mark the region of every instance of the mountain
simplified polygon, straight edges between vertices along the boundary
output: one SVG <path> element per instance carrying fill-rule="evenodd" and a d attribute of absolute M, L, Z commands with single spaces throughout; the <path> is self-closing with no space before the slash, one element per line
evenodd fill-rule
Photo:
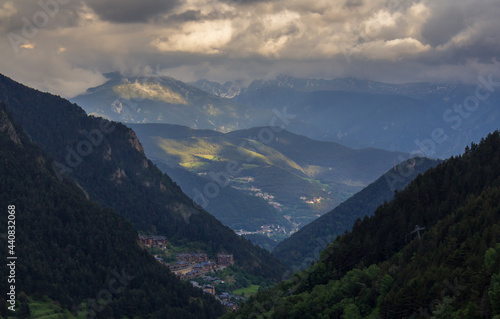
<path fill-rule="evenodd" d="M 161 172 L 145 155 L 141 144 L 132 130 L 121 124 L 87 115 L 79 106 L 59 97 L 28 88 L 0 74 L 0 101 L 4 101 L 7 109 L 35 143 L 54 159 L 54 170 L 61 179 L 64 175 L 72 180 L 81 188 L 88 198 L 103 207 L 111 208 L 132 222 L 137 230 L 147 233 L 166 236 L 175 246 L 186 246 L 203 251 L 213 256 L 222 251 L 234 254 L 235 264 L 252 274 L 275 280 L 280 278 L 284 268 L 271 254 L 237 235 L 197 205 L 193 203 L 169 177 Z"/>
<path fill-rule="evenodd" d="M 201 139 L 212 138 L 216 139 L 224 134 L 215 131 L 207 130 L 195 130 L 182 126 L 163 124 L 127 124 L 136 132 L 143 143 L 147 155 L 160 169 L 171 177 L 175 182 L 179 184 L 185 193 L 195 200 L 218 219 L 235 230 L 244 229 L 253 231 L 259 230 L 261 225 L 272 224 L 278 224 L 289 227 L 289 222 L 281 216 L 277 210 L 262 198 L 250 195 L 231 187 L 224 187 L 226 181 L 216 178 L 216 182 L 212 179 L 184 168 L 189 165 L 196 166 L 198 163 L 188 161 L 178 156 L 169 156 L 163 152 L 163 148 L 159 149 L 157 143 L 159 136 L 175 139 L 179 143 L 186 139 Z M 204 162 L 211 152 L 211 150 L 204 155 L 200 152 L 192 151 L 197 155 L 192 155 L 186 151 L 185 156 L 194 158 Z M 207 196 L 203 194 L 205 190 L 216 192 L 216 196 Z M 215 143 L 210 146 L 208 142 L 203 144 L 207 148 L 216 148 Z M 187 146 L 179 146 L 175 152 L 190 148 Z M 211 187 L 215 187 L 212 191 Z"/>
<path fill-rule="evenodd" d="M 281 227 L 274 230 L 279 234 L 290 233 L 290 221 L 294 228 L 300 227 L 313 220 L 334 207 L 373 181 L 408 155 L 398 152 L 390 152 L 374 149 L 354 150 L 332 142 L 315 141 L 275 127 L 261 127 L 224 133 L 207 130 L 197 130 L 165 124 L 128 124 L 138 135 L 144 146 L 147 154 L 162 170 L 173 176 L 186 193 L 220 220 L 234 229 L 244 229 L 250 231 L 260 230 L 262 225 L 277 224 Z"/>
<path fill-rule="evenodd" d="M 216 318 L 224 312 L 221 304 L 209 295 L 180 280 L 138 244 L 138 235 L 131 224 L 113 210 L 102 208 L 88 200 L 82 190 L 69 179 L 59 180 L 53 169 L 53 160 L 49 157 L 27 137 L 20 126 L 6 113 L 4 105 L 0 103 L 0 187 L 0 204 L 4 208 L 0 222 L 2 230 L 10 234 L 0 237 L 0 242 L 6 254 L 8 248 L 14 254 L 4 255 L 18 258 L 5 261 L 12 266 L 0 268 L 0 289 L 7 294 L 13 290 L 18 300 L 16 313 L 7 309 L 9 294 L 0 296 L 0 317 L 7 318 L 19 313 L 19 318 L 29 318 L 30 306 L 33 317 L 35 308 L 43 305 L 53 318 L 122 318 L 126 317 L 199 318 Z"/>
<path fill-rule="evenodd" d="M 223 84 L 217 82 L 211 81 L 204 79 L 200 79 L 199 81 L 187 83 L 202 90 L 213 95 L 221 97 L 230 99 L 240 94 L 242 89 L 244 88 L 242 81 L 231 82 L 229 81 Z"/>
<path fill-rule="evenodd" d="M 352 230 L 339 237 L 321 253 L 319 261 L 306 270 L 281 283 L 276 287 L 258 294 L 236 313 L 227 314 L 222 318 L 246 318 L 250 316 L 272 318 L 492 318 L 500 318 L 500 132 L 497 130 L 481 140 L 479 144 L 472 143 L 461 156 L 452 157 L 413 180 L 404 190 L 397 193 L 392 201 L 379 206 L 373 215 L 354 225 Z"/>
<path fill-rule="evenodd" d="M 273 254 L 286 264 L 293 269 L 305 269 L 313 262 L 317 260 L 321 251 L 338 236 L 351 229 L 355 223 L 360 223 L 365 216 L 371 216 L 378 206 L 392 199 L 395 191 L 401 191 L 418 175 L 437 165 L 439 161 L 422 158 L 414 158 L 403 162 L 351 197 L 331 211 L 327 213 L 310 223 L 288 238 L 279 243 L 273 251 Z"/>
<path fill-rule="evenodd" d="M 211 129 L 222 131 L 229 131 L 243 127 L 249 127 L 262 122 L 269 118 L 271 113 L 253 110 L 227 99 L 209 94 L 193 86 L 169 77 L 154 75 L 147 77 L 125 77 L 116 72 L 104 74 L 109 80 L 102 85 L 89 89 L 84 93 L 71 100 L 82 107 L 87 113 L 116 121 L 128 123 L 163 123 L 180 124 L 194 128 Z"/>
<path fill-rule="evenodd" d="M 281 125 L 289 131 L 317 140 L 337 142 L 352 148 L 379 148 L 391 151 L 401 151 L 427 157 L 444 158 L 458 154 L 471 140 L 476 141 L 493 130 L 500 116 L 500 111 L 495 107 L 500 101 L 497 84 L 491 76 L 480 76 L 474 85 L 455 83 L 414 83 L 392 84 L 353 78 L 323 79 L 306 79 L 287 76 L 280 76 L 273 80 L 256 80 L 246 86 L 240 81 L 221 83 L 205 80 L 186 83 L 164 76 L 154 75 L 147 77 L 127 77 L 114 73 L 107 73 L 108 82 L 72 99 L 84 108 L 88 113 L 127 123 L 164 123 L 181 125 L 197 129 L 208 129 L 225 132 L 256 127 Z M 280 118 L 284 123 L 275 120 L 276 114 L 280 114 Z"/>
<path fill-rule="evenodd" d="M 478 141 L 481 137 L 494 130 L 500 116 L 500 111 L 495 107 L 500 101 L 500 95 L 496 88 L 497 84 L 491 76 L 479 77 L 477 85 L 470 85 L 451 83 L 421 83 L 391 84 L 351 78 L 344 78 L 328 80 L 295 78 L 288 76 L 281 76 L 274 80 L 256 80 L 247 87 L 239 89 L 239 93 L 231 99 L 236 102 L 245 106 L 266 111 L 273 110 L 284 110 L 294 117 L 289 120 L 286 130 L 318 140 L 334 141 L 353 148 L 373 147 L 406 152 L 416 152 L 429 157 L 446 158 L 460 153 L 471 140 Z M 210 89 L 216 85 L 205 85 L 197 86 L 223 96 L 228 92 Z M 231 83 L 226 83 L 224 87 L 231 87 Z"/>

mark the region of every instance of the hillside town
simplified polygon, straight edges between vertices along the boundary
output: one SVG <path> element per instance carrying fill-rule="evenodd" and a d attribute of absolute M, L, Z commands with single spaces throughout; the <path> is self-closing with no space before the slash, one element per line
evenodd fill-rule
<path fill-rule="evenodd" d="M 216 260 L 212 261 L 206 253 L 201 252 L 193 253 L 183 252 L 175 255 L 176 262 L 172 263 L 167 262 L 158 255 L 154 255 L 157 261 L 165 265 L 177 276 L 182 280 L 202 279 L 206 283 L 201 285 L 196 281 L 190 281 L 193 286 L 201 289 L 205 292 L 211 294 L 225 306 L 230 309 L 237 310 L 240 305 L 230 300 L 236 300 L 247 299 L 243 297 L 232 295 L 228 292 L 224 292 L 218 295 L 216 293 L 215 285 L 225 282 L 217 277 L 208 276 L 207 273 L 213 273 L 224 269 L 227 267 L 234 265 L 234 255 L 223 252 L 216 255 Z M 144 246 L 150 248 L 156 248 L 162 250 L 165 254 L 168 253 L 167 247 L 168 241 L 165 236 L 150 236 L 140 235 L 139 238 Z"/>
<path fill-rule="evenodd" d="M 215 284 L 224 283 L 220 278 L 206 275 L 206 274 L 221 270 L 234 264 L 234 257 L 232 254 L 228 254 L 221 252 L 216 257 L 216 262 L 209 260 L 208 254 L 202 253 L 183 253 L 176 255 L 177 261 L 173 264 L 167 264 L 171 271 L 177 275 L 180 279 L 185 280 L 199 278 L 211 283 L 201 285 L 195 281 L 191 281 L 192 285 L 201 289 L 205 292 L 213 295 L 225 306 L 233 310 L 237 310 L 240 306 L 238 304 L 231 302 L 231 298 L 242 298 L 240 297 L 233 296 L 226 292 L 219 295 L 216 294 Z"/>
<path fill-rule="evenodd" d="M 173 264 L 166 264 L 180 279 L 191 279 L 204 276 L 205 273 L 224 269 L 225 268 L 234 264 L 234 258 L 232 254 L 218 253 L 216 262 L 209 260 L 208 255 L 204 253 L 196 253 L 192 254 L 188 253 L 183 253 L 176 255 L 177 261 Z"/>

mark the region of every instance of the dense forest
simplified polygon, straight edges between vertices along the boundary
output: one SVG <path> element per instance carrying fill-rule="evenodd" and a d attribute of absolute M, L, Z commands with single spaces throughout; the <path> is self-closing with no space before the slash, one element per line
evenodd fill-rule
<path fill-rule="evenodd" d="M 175 183 L 146 158 L 141 144 L 132 130 L 121 124 L 87 115 L 79 106 L 59 97 L 28 88 L 0 74 L 0 101 L 4 101 L 7 109 L 35 143 L 56 161 L 52 167 L 58 177 L 67 176 L 83 189 L 88 198 L 103 207 L 111 208 L 131 221 L 136 229 L 146 233 L 164 235 L 176 246 L 195 245 L 212 256 L 222 251 L 234 254 L 236 264 L 252 274 L 274 280 L 280 279 L 286 267 L 267 251 L 238 236 L 187 197 Z"/>
<path fill-rule="evenodd" d="M 414 178 L 440 162 L 425 158 L 413 158 L 399 164 L 362 190 L 351 197 L 337 207 L 310 223 L 288 238 L 279 243 L 273 251 L 274 255 L 291 268 L 301 270 L 310 266 L 311 262 L 317 260 L 321 251 L 339 235 L 352 228 L 355 222 L 359 223 L 364 216 L 371 216 L 378 206 L 392 199 L 395 191 L 403 190 Z"/>
<path fill-rule="evenodd" d="M 138 236 L 132 224 L 111 209 L 101 208 L 87 199 L 81 189 L 67 179 L 60 181 L 52 171 L 52 161 L 23 133 L 22 128 L 11 120 L 0 102 L 0 203 L 2 208 L 1 229 L 7 230 L 7 207 L 15 206 L 15 248 L 16 264 L 14 284 L 18 298 L 17 313 L 7 310 L 6 295 L 0 296 L 0 317 L 6 318 L 15 314 L 21 318 L 29 318 L 29 300 L 48 299 L 82 318 L 120 318 L 137 316 L 141 318 L 215 318 L 224 312 L 222 305 L 211 296 L 181 281 L 164 266 L 159 263 L 145 250 L 138 245 Z M 8 277 L 9 267 L 0 267 L 0 277 L 4 279 Z M 0 287 L 1 292 L 9 292 L 7 280 L 1 280 Z M 6 237 L 0 237 L 3 253 L 8 246 Z"/>
<path fill-rule="evenodd" d="M 406 189 L 397 193 L 392 201 L 379 206 L 372 217 L 367 217 L 355 224 L 352 230 L 339 237 L 321 253 L 319 261 L 303 272 L 294 274 L 293 278 L 255 296 L 238 313 L 228 314 L 223 318 L 500 318 L 500 133 L 496 130 L 477 144 L 472 143 L 461 156 L 453 157 L 417 177 Z"/>

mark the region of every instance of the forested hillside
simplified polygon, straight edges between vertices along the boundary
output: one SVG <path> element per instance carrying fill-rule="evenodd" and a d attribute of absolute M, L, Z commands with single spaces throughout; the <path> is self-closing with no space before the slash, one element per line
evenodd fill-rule
<path fill-rule="evenodd" d="M 159 170 L 145 155 L 141 144 L 132 130 L 121 124 L 86 115 L 82 109 L 62 98 L 26 87 L 0 74 L 0 98 L 31 139 L 36 143 L 57 162 L 53 167 L 58 177 L 67 176 L 78 184 L 91 200 L 104 207 L 112 208 L 132 222 L 137 230 L 152 234 L 165 235 L 174 245 L 190 245 L 207 252 L 212 256 L 221 251 L 234 254 L 236 264 L 253 274 L 272 279 L 280 279 L 284 268 L 268 251 L 252 245 L 248 240 L 239 237 L 231 230 L 191 201 L 170 178 Z"/>
<path fill-rule="evenodd" d="M 6 309 L 5 293 L 0 298 L 0 317 L 5 318 L 17 314 L 22 318 L 28 318 L 29 303 L 49 299 L 79 318 L 118 318 L 136 316 L 143 318 L 215 318 L 223 313 L 223 308 L 218 301 L 187 283 L 182 282 L 164 266 L 159 263 L 145 250 L 139 247 L 136 232 L 131 224 L 111 209 L 104 209 L 89 201 L 81 190 L 67 178 L 60 182 L 52 170 L 52 160 L 26 137 L 20 126 L 12 122 L 5 112 L 4 106 L 0 103 L 0 201 L 2 212 L 0 226 L 3 232 L 7 230 L 7 207 L 14 207 L 15 225 L 15 282 L 7 283 L 10 267 L 0 267 L 0 291 L 9 293 L 10 284 L 14 285 L 18 303 L 17 313 Z M 5 252 L 8 237 L 1 237 L 0 242 Z M 65 314 L 63 318 L 69 318 L 70 314 Z"/>
<path fill-rule="evenodd" d="M 262 316 L 268 318 L 500 318 L 500 133 L 496 131 L 482 140 L 480 144 L 471 144 L 461 156 L 451 158 L 417 178 L 404 190 L 397 193 L 392 202 L 379 206 L 373 217 L 367 217 L 325 249 L 317 263 L 304 272 L 295 274 L 291 280 L 282 283 L 276 288 L 260 293 L 236 314 L 229 314 L 224 318 L 245 318 Z"/>
<path fill-rule="evenodd" d="M 339 235 L 352 228 L 355 223 L 360 223 L 364 217 L 372 215 L 378 206 L 394 198 L 394 192 L 402 190 L 416 177 L 439 163 L 439 161 L 422 158 L 413 158 L 402 163 L 387 172 L 373 183 L 351 197 L 334 209 L 304 227 L 290 237 L 279 243 L 273 251 L 273 255 L 293 269 L 302 269 L 306 268 L 319 257 L 320 252 Z"/>

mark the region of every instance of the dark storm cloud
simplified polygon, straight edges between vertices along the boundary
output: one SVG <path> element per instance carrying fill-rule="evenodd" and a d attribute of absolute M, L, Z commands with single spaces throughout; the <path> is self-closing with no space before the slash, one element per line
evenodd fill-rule
<path fill-rule="evenodd" d="M 461 64 L 471 60 L 476 60 L 481 63 L 491 63 L 500 56 L 500 35 L 498 31 L 500 27 L 500 21 L 497 19 L 500 14 L 500 8 L 498 1 L 489 0 L 482 2 L 466 2 L 462 5 L 458 5 L 454 2 L 442 3 L 438 5 L 431 5 L 432 12 L 431 16 L 422 27 L 422 33 L 423 42 L 431 45 L 435 49 L 431 55 L 434 59 L 436 64 L 440 63 Z M 425 55 L 423 60 L 428 58 Z"/>
<path fill-rule="evenodd" d="M 260 3 L 265 3 L 278 2 L 278 0 L 221 0 L 221 2 L 222 2 L 233 5 L 233 6 L 244 5 L 248 5 Z"/>
<path fill-rule="evenodd" d="M 423 26 L 422 35 L 426 41 L 428 43 L 434 47 L 440 45 L 444 44 L 451 38 L 460 32 L 466 27 L 465 16 L 462 7 L 451 4 L 447 6 L 441 6 L 434 9 L 432 15 L 425 25 Z"/>
<path fill-rule="evenodd" d="M 11 5 L 15 13 L 10 16 L 6 19 L 0 19 L 0 31 L 3 26 L 7 32 L 16 32 L 24 27 L 26 28 L 27 23 L 31 23 L 30 27 L 34 25 L 38 26 L 42 25 L 46 29 L 72 27 L 77 26 L 80 19 L 78 13 L 78 9 L 81 8 L 81 1 L 60 2 L 63 4 L 55 1 L 45 0 L 43 1 L 27 1 L 5 2 L 3 9 L 0 0 L 0 13 L 6 6 Z"/>
<path fill-rule="evenodd" d="M 362 6 L 363 4 L 363 0 L 346 0 L 345 3 L 345 7 L 351 8 L 358 7 Z"/>
<path fill-rule="evenodd" d="M 179 23 L 181 24 L 186 22 L 190 22 L 197 21 L 197 22 L 209 20 L 224 19 L 231 19 L 235 15 L 227 12 L 221 12 L 216 10 L 212 10 L 209 14 L 204 14 L 199 10 L 188 10 L 181 13 L 169 15 L 169 16 L 156 19 L 155 18 L 155 22 L 168 24 L 175 23 Z"/>
<path fill-rule="evenodd" d="M 193 21 L 197 21 L 203 19 L 203 16 L 200 10 L 189 10 L 179 14 L 175 14 L 168 16 L 168 17 L 165 22 L 180 22 L 180 23 L 184 22 Z"/>
<path fill-rule="evenodd" d="M 139 1 L 135 0 L 87 0 L 86 3 L 101 19 L 112 22 L 123 23 L 127 23 L 146 22 L 155 17 L 162 14 L 168 13 L 180 4 L 180 0 L 143 0 Z"/>

